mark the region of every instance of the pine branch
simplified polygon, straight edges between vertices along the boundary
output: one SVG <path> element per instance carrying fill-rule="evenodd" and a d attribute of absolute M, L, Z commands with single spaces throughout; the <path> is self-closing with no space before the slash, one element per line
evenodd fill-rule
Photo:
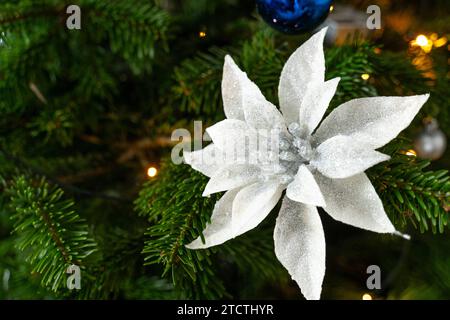
<path fill-rule="evenodd" d="M 274 33 L 268 30 L 264 30 L 255 34 L 252 39 L 243 43 L 240 48 L 212 48 L 206 53 L 200 53 L 196 57 L 183 61 L 179 67 L 175 69 L 175 78 L 176 84 L 171 91 L 176 98 L 170 104 L 182 111 L 184 116 L 194 117 L 200 115 L 205 119 L 216 121 L 223 118 L 223 111 L 220 87 L 224 56 L 228 54 L 232 55 L 238 64 L 261 89 L 267 98 L 277 105 L 277 92 L 279 77 L 284 63 L 292 51 L 286 44 L 280 45 L 276 43 Z M 354 43 L 340 47 L 336 47 L 326 50 L 327 78 L 341 77 L 339 88 L 333 100 L 330 111 L 338 105 L 351 99 L 368 96 L 375 96 L 378 92 L 371 83 L 362 79 L 361 75 L 366 73 L 371 74 L 375 68 L 370 59 L 375 47 L 367 43 Z"/>
<path fill-rule="evenodd" d="M 390 217 L 397 226 L 404 228 L 408 222 L 421 231 L 422 233 L 430 229 L 434 233 L 443 233 L 450 219 L 448 209 L 450 205 L 450 177 L 447 170 L 431 171 L 423 171 L 430 165 L 429 161 L 417 159 L 416 157 L 404 155 L 408 149 L 406 145 L 398 140 L 384 148 L 383 152 L 387 153 L 392 155 L 392 159 L 369 170 L 369 175 L 377 190 Z"/>
<path fill-rule="evenodd" d="M 27 260 L 33 267 L 32 271 L 38 273 L 42 276 L 41 284 L 55 291 L 65 286 L 65 272 L 68 266 L 74 264 L 84 268 L 83 260 L 96 250 L 96 245 L 88 234 L 87 225 L 74 210 L 74 201 L 63 199 L 64 193 L 61 189 L 50 187 L 44 179 L 37 181 L 28 180 L 22 175 L 13 181 L 6 191 L 10 197 L 9 207 L 15 212 L 11 217 L 14 221 L 14 232 L 18 237 L 17 248 L 26 252 Z"/>
<path fill-rule="evenodd" d="M 8 170 L 3 169 L 1 173 L 6 176 L 7 174 L 16 173 L 19 169 L 28 173 L 30 172 L 35 175 L 45 177 L 45 179 L 55 185 L 64 190 L 90 197 L 94 197 L 103 199 L 107 200 L 111 200 L 123 202 L 129 202 L 129 199 L 122 197 L 118 195 L 110 195 L 105 193 L 101 193 L 84 189 L 71 184 L 65 182 L 57 178 L 52 177 L 46 172 L 41 169 L 43 167 L 45 168 L 46 165 L 38 166 L 29 164 L 20 158 L 11 154 L 0 148 L 0 160 L 5 159 L 7 164 L 14 163 L 14 167 Z M 68 164 L 71 159 L 64 159 L 62 164 L 66 165 L 66 160 Z M 38 164 L 41 159 L 36 159 Z"/>
<path fill-rule="evenodd" d="M 40 279 L 38 274 L 31 272 L 31 267 L 25 262 L 21 252 L 18 252 L 15 247 L 14 238 L 12 237 L 0 240 L 0 274 L 3 280 L 0 286 L 0 299 L 55 299 L 57 294 L 40 285 Z"/>
<path fill-rule="evenodd" d="M 120 0 L 108 2 L 87 1 L 89 19 L 91 20 L 90 29 L 94 32 L 99 29 L 106 31 L 111 50 L 126 60 L 134 73 L 138 74 L 144 70 L 148 70 L 150 66 L 146 60 L 148 58 L 152 59 L 155 57 L 156 45 L 167 48 L 165 42 L 169 24 L 169 18 L 168 14 L 153 3 L 148 1 L 129 1 Z"/>
<path fill-rule="evenodd" d="M 206 179 L 185 166 L 176 166 L 167 164 L 161 168 L 162 175 L 161 180 L 148 185 L 141 191 L 140 196 L 136 202 L 136 209 L 150 220 L 156 222 L 146 232 L 147 239 L 143 251 L 145 257 L 146 265 L 160 264 L 164 267 L 163 276 L 171 276 L 174 287 L 189 297 L 198 298 L 214 298 L 221 297 L 225 291 L 223 284 L 213 270 L 211 256 L 212 250 L 206 250 L 202 252 L 194 252 L 183 246 L 192 241 L 195 235 L 200 233 L 206 225 L 213 207 L 216 197 L 204 200 L 201 196 L 201 191 L 206 183 Z M 151 199 L 150 203 L 146 203 L 147 199 Z M 188 194 L 184 193 L 189 188 Z"/>
<path fill-rule="evenodd" d="M 282 57 L 276 47 L 273 32 L 265 30 L 256 34 L 253 38 L 242 45 L 241 49 L 231 48 L 226 49 L 213 47 L 206 53 L 200 53 L 195 58 L 184 60 L 174 73 L 176 84 L 172 89 L 174 97 L 170 104 L 177 108 L 183 113 L 193 117 L 201 114 L 203 119 L 216 120 L 223 118 L 222 99 L 220 89 L 220 83 L 222 76 L 223 61 L 226 54 L 232 55 L 236 62 L 241 65 L 266 94 L 268 99 L 274 101 L 276 97 L 276 83 L 283 64 Z"/>
<path fill-rule="evenodd" d="M 124 78 L 140 74 L 148 75 L 158 53 L 167 51 L 166 36 L 169 26 L 169 18 L 166 12 L 151 2 L 141 0 L 132 2 L 122 0 L 106 2 L 84 0 L 78 3 L 82 12 L 82 30 L 68 30 L 64 24 L 68 16 L 65 12 L 66 3 L 60 0 L 45 0 L 36 5 L 28 1 L 10 1 L 0 4 L 0 21 L 5 21 L 0 26 L 1 43 L 0 58 L 2 65 L 0 72 L 0 110 L 4 116 L 1 121 L 2 127 L 28 127 L 31 133 L 20 132 L 27 138 L 35 138 L 41 144 L 56 142 L 63 146 L 71 145 L 75 137 L 87 128 L 95 130 L 98 126 L 100 116 L 104 117 L 105 111 L 111 109 L 113 99 L 119 92 Z M 48 102 L 48 106 L 41 108 L 42 102 L 29 87 L 31 83 L 37 87 Z"/>
<path fill-rule="evenodd" d="M 361 43 L 355 42 L 339 47 L 334 47 L 326 50 L 326 79 L 337 77 L 341 78 L 338 89 L 330 107 L 327 111 L 328 113 L 339 105 L 352 99 L 377 95 L 377 90 L 371 82 L 362 79 L 362 74 L 367 74 L 372 75 L 374 70 L 374 66 L 370 59 L 376 46 L 366 43 Z"/>
<path fill-rule="evenodd" d="M 190 250 L 184 247 L 194 239 L 201 235 L 209 220 L 215 203 L 220 197 L 216 195 L 206 198 L 202 197 L 202 192 L 208 179 L 204 176 L 184 165 L 174 165 L 167 161 L 162 168 L 159 180 L 149 183 L 144 187 L 136 201 L 136 210 L 148 219 L 151 224 L 146 233 L 147 238 L 143 252 L 145 257 L 146 265 L 162 265 L 164 269 L 163 274 L 166 278 L 171 276 L 176 290 L 183 296 L 193 298 L 214 298 L 221 297 L 227 294 L 226 287 L 219 274 L 225 274 L 225 278 L 232 273 L 230 269 L 237 268 L 240 273 L 253 280 L 241 285 L 246 287 L 257 286 L 267 280 L 283 277 L 280 266 L 273 255 L 272 224 L 268 225 L 263 224 L 258 230 L 217 248 L 202 250 Z"/>

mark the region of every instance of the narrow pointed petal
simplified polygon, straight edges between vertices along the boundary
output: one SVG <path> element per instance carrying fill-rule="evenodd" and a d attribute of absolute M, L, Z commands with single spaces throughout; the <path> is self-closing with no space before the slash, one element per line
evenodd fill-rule
<path fill-rule="evenodd" d="M 316 150 L 315 157 L 311 160 L 311 165 L 315 167 L 321 173 L 330 178 L 346 178 L 363 172 L 376 164 L 391 159 L 388 155 L 369 149 L 351 137 L 338 135 L 327 140 L 320 145 Z"/>
<path fill-rule="evenodd" d="M 315 206 L 307 205 L 293 201 L 285 197 L 277 219 L 274 233 L 275 249 L 276 256 L 292 277 L 297 283 L 306 299 L 311 300 L 316 300 L 320 299 L 322 284 L 325 273 L 325 239 L 322 224 L 319 215 Z"/>
<path fill-rule="evenodd" d="M 224 110 L 225 114 L 228 119 L 244 120 L 243 101 L 243 88 L 242 79 L 247 77 L 245 73 L 242 72 L 231 57 L 228 54 L 225 58 L 224 68 L 223 68 L 222 91 L 222 97 L 224 106 Z"/>
<path fill-rule="evenodd" d="M 367 230 L 380 233 L 393 233 L 396 231 L 386 214 L 382 202 L 365 173 L 358 174 L 349 178 L 341 179 L 331 179 L 317 172 L 314 175 L 324 196 L 326 204 L 325 211 L 334 219 L 353 226 Z"/>
<path fill-rule="evenodd" d="M 238 194 L 233 202 L 232 219 L 233 233 L 235 237 L 246 232 L 254 228 L 259 225 L 276 205 L 280 199 L 283 189 L 277 180 L 270 180 L 270 181 L 252 184 L 242 189 Z"/>
<path fill-rule="evenodd" d="M 251 148 L 256 149 L 257 132 L 248 127 L 248 126 L 244 121 L 231 119 L 225 119 L 206 129 L 206 131 L 209 135 L 217 148 L 224 153 L 222 154 L 224 162 L 222 166 L 229 165 L 236 163 L 250 163 Z"/>
<path fill-rule="evenodd" d="M 224 159 L 223 152 L 217 149 L 214 144 L 210 144 L 201 150 L 190 152 L 184 152 L 183 156 L 187 164 L 188 164 L 194 169 L 209 177 L 211 177 L 224 163 Z"/>
<path fill-rule="evenodd" d="M 203 232 L 205 243 L 203 243 L 201 237 L 199 237 L 189 244 L 185 246 L 190 249 L 203 249 L 222 244 L 223 243 L 233 238 L 231 221 L 232 217 L 232 205 L 235 198 L 240 189 L 235 189 L 227 192 L 221 198 L 215 205 L 211 219 L 211 223 L 208 224 Z"/>
<path fill-rule="evenodd" d="M 242 139 L 247 133 L 249 129 L 247 125 L 244 121 L 231 119 L 226 119 L 217 123 L 212 126 L 207 128 L 206 131 L 209 135 L 217 148 L 226 151 L 229 147 L 234 145 L 235 142 L 242 141 Z"/>
<path fill-rule="evenodd" d="M 208 196 L 214 193 L 220 192 L 232 189 L 251 184 L 255 182 L 260 179 L 261 173 L 261 169 L 255 165 L 243 164 L 234 164 L 223 167 L 216 171 L 207 184 L 203 193 L 203 196 Z"/>
<path fill-rule="evenodd" d="M 405 97 L 375 97 L 355 99 L 345 103 L 333 110 L 327 118 L 322 123 L 314 135 L 313 141 L 316 146 L 330 138 L 339 135 L 344 135 L 352 137 L 368 148 L 375 149 L 382 147 L 394 138 L 409 125 L 423 105 L 428 100 L 429 94 Z"/>
<path fill-rule="evenodd" d="M 312 83 L 323 83 L 325 72 L 325 62 L 323 50 L 323 42 L 327 29 L 326 27 L 314 35 L 293 53 L 286 63 L 282 71 L 279 86 L 279 99 L 281 110 L 288 126 L 291 123 L 299 121 L 299 114 L 302 103 L 308 91 L 308 86 Z"/>
<path fill-rule="evenodd" d="M 286 192 L 286 196 L 292 200 L 306 204 L 323 207 L 325 206 L 325 201 L 320 189 L 312 174 L 305 165 L 301 165 L 295 178 L 288 186 Z"/>
<path fill-rule="evenodd" d="M 245 72 L 241 71 L 230 56 L 226 56 L 225 60 L 223 81 L 222 82 L 222 93 L 224 104 L 224 110 L 228 119 L 245 120 L 248 125 L 256 129 L 264 129 L 281 128 L 284 124 L 284 120 L 281 114 L 273 104 L 266 100 L 266 99 L 256 84 L 250 80 Z"/>
<path fill-rule="evenodd" d="M 316 84 L 311 84 L 302 102 L 300 110 L 299 119 L 301 133 L 301 136 L 306 137 L 310 136 L 322 119 L 335 93 L 340 80 L 340 78 L 335 78 L 325 82 L 320 82 Z"/>
<path fill-rule="evenodd" d="M 244 121 L 229 119 L 225 119 L 206 129 L 207 132 L 213 141 L 216 148 L 222 151 L 223 166 L 240 163 L 241 164 L 256 164 L 261 165 L 269 161 L 269 157 L 273 152 L 277 152 L 276 146 L 278 146 L 278 135 L 280 131 L 276 130 L 272 131 L 268 130 L 257 130 L 248 126 Z"/>
<path fill-rule="evenodd" d="M 253 104 L 248 102 L 244 104 L 244 110 L 245 120 L 248 125 L 253 128 L 261 132 L 265 130 L 269 133 L 270 130 L 286 130 L 285 122 L 283 116 L 273 104 L 267 101 L 257 101 L 255 100 Z"/>

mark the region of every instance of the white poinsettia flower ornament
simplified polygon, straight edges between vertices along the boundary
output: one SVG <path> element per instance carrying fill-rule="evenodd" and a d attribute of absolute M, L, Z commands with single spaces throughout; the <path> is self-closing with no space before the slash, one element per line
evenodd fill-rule
<path fill-rule="evenodd" d="M 203 232 L 205 243 L 200 237 L 186 246 L 191 249 L 201 249 L 221 244 L 254 228 L 270 213 L 286 190 L 274 231 L 275 251 L 277 257 L 296 282 L 307 299 L 319 299 L 325 272 L 325 241 L 323 228 L 316 206 L 322 207 L 334 219 L 360 228 L 381 233 L 398 233 L 387 216 L 380 199 L 364 171 L 377 163 L 388 160 L 389 156 L 374 150 L 388 143 L 409 125 L 430 95 L 403 97 L 371 97 L 352 100 L 341 105 L 331 112 L 316 130 L 338 86 L 339 77 L 325 82 L 325 62 L 323 50 L 323 40 L 327 29 L 322 29 L 294 52 L 285 65 L 281 74 L 279 89 L 280 113 L 275 106 L 266 100 L 259 89 L 237 66 L 229 55 L 225 59 L 222 87 L 224 110 L 228 118 L 206 129 L 213 142 L 202 150 L 184 154 L 185 161 L 195 169 L 210 177 L 203 196 L 218 192 L 227 191 L 216 204 L 209 224 Z M 251 144 L 240 144 L 249 133 L 260 132 L 259 136 L 266 137 L 268 131 L 278 131 L 279 143 L 279 152 L 276 157 L 270 157 L 262 164 L 224 161 L 223 154 L 239 145 L 244 149 L 244 155 L 256 153 Z"/>

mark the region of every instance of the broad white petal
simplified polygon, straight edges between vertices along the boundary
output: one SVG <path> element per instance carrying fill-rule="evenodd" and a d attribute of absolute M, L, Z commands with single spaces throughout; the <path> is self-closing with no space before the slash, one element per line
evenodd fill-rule
<path fill-rule="evenodd" d="M 211 177 L 224 163 L 224 159 L 223 152 L 217 149 L 214 144 L 210 144 L 201 150 L 190 152 L 184 152 L 183 156 L 187 164 L 188 164 L 194 169 L 209 177 Z"/>
<path fill-rule="evenodd" d="M 393 139 L 403 130 L 409 125 L 420 109 L 427 100 L 429 96 L 429 94 L 405 97 L 375 97 L 355 99 L 345 103 L 333 110 L 327 118 L 322 123 L 314 135 L 314 144 L 317 145 L 334 136 L 339 135 L 345 135 L 350 136 L 369 148 L 376 149 L 386 144 Z"/>
<path fill-rule="evenodd" d="M 261 174 L 261 170 L 258 166 L 246 164 L 232 164 L 221 168 L 214 173 L 207 184 L 203 193 L 203 196 L 208 196 L 211 194 L 228 190 L 250 184 L 256 182 L 260 178 Z"/>
<path fill-rule="evenodd" d="M 259 225 L 275 206 L 280 198 L 283 190 L 283 188 L 277 180 L 270 180 L 266 182 L 256 183 L 243 188 L 238 194 L 233 202 L 232 219 L 233 233 L 235 237 L 246 232 L 254 228 Z"/>
<path fill-rule="evenodd" d="M 367 176 L 363 173 L 344 179 L 330 179 L 317 172 L 314 175 L 324 196 L 326 204 L 325 211 L 336 220 L 360 228 L 380 233 L 394 233 L 395 229 L 386 214 L 381 200 Z"/>
<path fill-rule="evenodd" d="M 275 254 L 279 260 L 299 286 L 306 299 L 311 300 L 316 300 L 320 299 L 322 284 L 325 273 L 325 240 L 324 233 L 320 217 L 315 206 L 307 205 L 293 201 L 285 197 L 278 217 L 276 223 L 274 235 L 275 247 Z"/>
<path fill-rule="evenodd" d="M 378 163 L 389 160 L 389 156 L 379 152 L 370 149 L 361 144 L 359 141 L 347 136 L 338 135 L 327 140 L 320 145 L 317 149 L 314 157 L 310 164 L 327 177 L 332 178 L 346 178 L 363 172 L 367 169 Z"/>
<path fill-rule="evenodd" d="M 201 237 L 199 237 L 189 244 L 185 246 L 190 249 L 202 249 L 221 244 L 233 238 L 231 221 L 232 217 L 232 205 L 235 198 L 240 189 L 236 189 L 226 192 L 215 205 L 211 219 L 211 223 L 209 223 L 203 231 L 203 235 L 205 239 L 205 243 L 203 243 Z"/>
<path fill-rule="evenodd" d="M 340 80 L 340 78 L 335 78 L 325 82 L 320 82 L 316 84 L 311 84 L 302 102 L 299 116 L 300 132 L 301 136 L 306 137 L 310 136 L 322 119 L 335 93 Z"/>
<path fill-rule="evenodd" d="M 320 189 L 312 174 L 305 165 L 301 165 L 299 168 L 294 180 L 288 186 L 286 192 L 287 197 L 294 201 L 301 202 L 301 203 L 324 207 L 325 205 L 325 201 Z"/>
<path fill-rule="evenodd" d="M 323 41 L 328 28 L 324 28 L 314 35 L 294 52 L 285 64 L 281 74 L 279 86 L 279 100 L 282 113 L 288 125 L 293 122 L 298 122 L 300 107 L 307 92 L 310 83 L 319 83 L 324 82 L 325 68 L 325 62 L 323 50 Z"/>

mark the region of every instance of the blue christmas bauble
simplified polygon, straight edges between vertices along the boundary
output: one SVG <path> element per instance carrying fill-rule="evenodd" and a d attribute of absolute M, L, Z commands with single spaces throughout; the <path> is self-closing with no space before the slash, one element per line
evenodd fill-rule
<path fill-rule="evenodd" d="M 263 19 L 270 25 L 276 29 L 287 34 L 296 34 L 315 29 L 318 26 L 325 20 L 329 13 L 332 0 L 257 0 L 257 4 L 258 10 Z"/>

